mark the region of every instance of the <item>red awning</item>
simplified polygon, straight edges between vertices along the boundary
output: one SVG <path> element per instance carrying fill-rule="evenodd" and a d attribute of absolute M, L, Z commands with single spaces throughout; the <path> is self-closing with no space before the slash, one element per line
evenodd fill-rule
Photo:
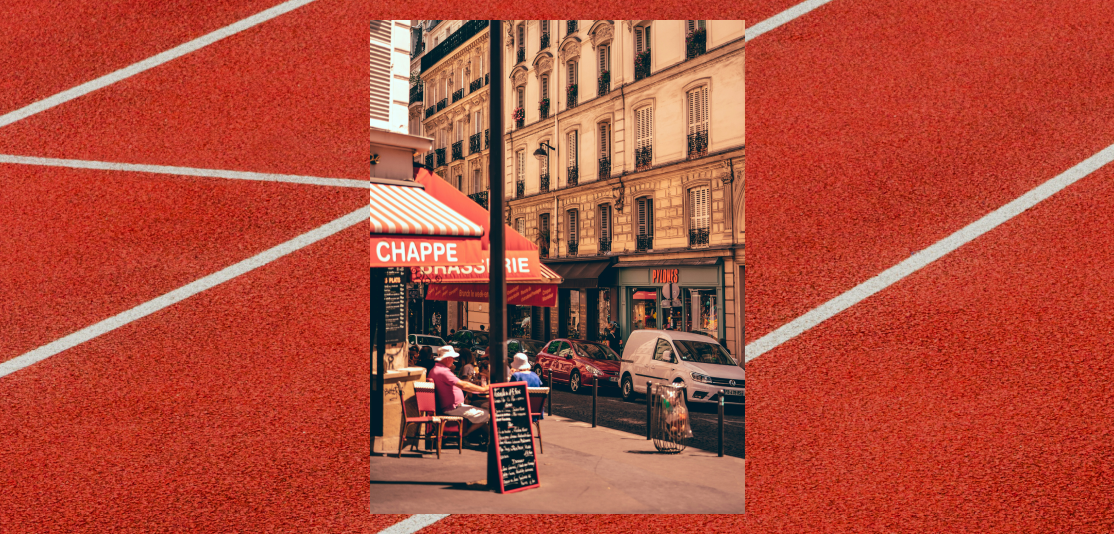
<path fill-rule="evenodd" d="M 425 186 L 426 192 L 443 202 L 475 224 L 483 227 L 482 250 L 489 250 L 490 220 L 489 211 L 480 205 L 443 179 L 423 168 L 419 170 L 415 180 Z M 510 251 L 537 251 L 538 247 L 509 226 L 504 225 L 504 232 L 505 250 Z"/>
<path fill-rule="evenodd" d="M 555 272 L 542 264 L 540 278 L 507 284 L 507 304 L 550 307 L 557 306 L 557 287 L 564 280 Z M 489 284 L 483 283 L 432 283 L 426 297 L 429 300 L 462 301 L 469 302 L 489 302 Z"/>
<path fill-rule="evenodd" d="M 369 219 L 371 230 L 370 258 L 372 267 L 425 266 L 456 266 L 477 264 L 484 260 L 480 239 L 484 233 L 484 229 L 450 208 L 417 186 L 370 183 Z"/>
<path fill-rule="evenodd" d="M 638 291 L 633 294 L 633 299 L 640 300 L 657 300 L 657 295 L 656 291 Z"/>

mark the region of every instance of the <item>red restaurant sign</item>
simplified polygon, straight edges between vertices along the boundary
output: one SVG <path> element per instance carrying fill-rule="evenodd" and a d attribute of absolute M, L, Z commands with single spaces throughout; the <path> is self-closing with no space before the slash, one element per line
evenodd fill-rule
<path fill-rule="evenodd" d="M 514 305 L 552 307 L 557 305 L 557 284 L 507 284 L 507 303 Z M 464 302 L 489 302 L 489 284 L 430 284 L 426 297 L 429 300 Z"/>
<path fill-rule="evenodd" d="M 416 267 L 412 268 L 412 281 L 422 281 L 464 283 L 471 282 L 484 283 L 490 281 L 488 276 L 490 260 L 488 252 L 484 251 L 482 261 L 471 262 L 471 264 L 454 264 L 450 266 Z M 520 280 L 538 280 L 542 278 L 538 251 L 515 251 L 507 250 L 506 255 L 506 277 L 507 281 Z"/>
<path fill-rule="evenodd" d="M 468 266 L 482 262 L 485 255 L 481 250 L 480 240 L 474 237 L 429 236 L 425 237 L 403 236 L 384 234 L 372 234 L 370 242 L 370 267 L 398 267 L 402 266 L 421 267 L 444 266 Z"/>

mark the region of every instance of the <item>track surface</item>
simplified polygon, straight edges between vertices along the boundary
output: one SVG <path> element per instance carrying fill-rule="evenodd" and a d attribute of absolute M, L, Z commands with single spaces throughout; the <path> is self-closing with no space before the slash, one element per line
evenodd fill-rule
<path fill-rule="evenodd" d="M 750 362 L 748 515 L 740 516 L 451 516 L 421 531 L 545 532 L 910 531 L 1110 532 L 1114 527 L 1114 392 L 1109 384 L 1114 335 L 1113 170 L 1106 167 L 934 264 Z M 1114 143 L 1114 69 L 1109 68 L 1114 28 L 1102 2 L 901 2 L 836 0 L 748 43 L 749 185 L 748 343 L 825 302 Z M 356 226 L 192 298 L 0 379 L 0 531 L 379 531 L 406 518 L 368 515 L 368 291 L 362 233 Z M 367 76 L 367 2 L 322 0 L 125 81 L 0 129 L 0 153 L 350 178 L 365 177 Z M 366 203 L 360 190 L 0 165 L 3 262 L 0 266 L 0 361 L 12 357 L 328 222 Z M 268 8 L 257 3 L 165 6 L 4 6 L 0 112 L 8 112 Z M 748 27 L 793 5 L 759 0 L 746 5 Z"/>

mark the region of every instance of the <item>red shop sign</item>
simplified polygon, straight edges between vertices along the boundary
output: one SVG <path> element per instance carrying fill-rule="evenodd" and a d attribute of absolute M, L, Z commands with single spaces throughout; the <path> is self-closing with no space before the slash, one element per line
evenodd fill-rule
<path fill-rule="evenodd" d="M 677 269 L 672 269 L 658 270 L 652 270 L 652 283 L 679 283 L 679 273 Z"/>

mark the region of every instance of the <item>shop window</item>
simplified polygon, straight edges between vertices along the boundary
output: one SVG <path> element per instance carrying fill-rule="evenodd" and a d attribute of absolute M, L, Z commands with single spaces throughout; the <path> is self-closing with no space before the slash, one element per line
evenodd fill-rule
<path fill-rule="evenodd" d="M 612 318 L 610 297 L 611 293 L 611 289 L 599 289 L 598 305 L 599 307 L 599 318 L 598 322 L 599 330 L 599 340 L 606 340 L 607 331 L 608 327 L 613 320 Z"/>
<path fill-rule="evenodd" d="M 658 288 L 635 289 L 632 296 L 631 327 L 632 330 L 643 329 L 656 329 L 658 324 L 657 317 Z"/>
<path fill-rule="evenodd" d="M 582 336 L 579 335 L 580 313 L 580 297 L 581 295 L 579 290 L 570 291 L 568 323 L 567 326 L 568 337 L 574 339 L 578 339 Z"/>
<path fill-rule="evenodd" d="M 687 317 L 688 323 L 687 330 L 705 332 L 713 336 L 718 336 L 718 303 L 715 289 L 691 289 L 687 299 L 688 310 Z"/>

